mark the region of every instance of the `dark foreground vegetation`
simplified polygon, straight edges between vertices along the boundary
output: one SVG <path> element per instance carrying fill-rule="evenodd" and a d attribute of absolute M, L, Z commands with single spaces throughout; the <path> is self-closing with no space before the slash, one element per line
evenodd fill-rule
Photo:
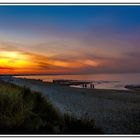
<path fill-rule="evenodd" d="M 0 134 L 101 134 L 102 132 L 100 129 L 96 128 L 94 124 L 95 124 L 94 120 L 80 119 L 75 118 L 68 115 L 61 115 L 52 105 L 47 99 L 43 97 L 41 93 L 29 91 L 31 90 L 29 88 L 16 86 L 2 81 L 0 81 Z"/>

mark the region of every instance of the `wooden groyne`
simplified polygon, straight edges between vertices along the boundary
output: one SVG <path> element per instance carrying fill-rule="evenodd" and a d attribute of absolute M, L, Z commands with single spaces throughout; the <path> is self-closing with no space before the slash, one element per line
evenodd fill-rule
<path fill-rule="evenodd" d="M 75 86 L 80 85 L 84 88 L 91 87 L 89 88 L 94 88 L 94 85 L 92 81 L 88 81 L 74 80 L 53 80 L 53 83 L 56 84 L 68 86 Z"/>

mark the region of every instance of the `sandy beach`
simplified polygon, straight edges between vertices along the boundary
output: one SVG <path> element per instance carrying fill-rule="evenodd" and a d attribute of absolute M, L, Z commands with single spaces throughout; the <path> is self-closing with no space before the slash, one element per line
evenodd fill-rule
<path fill-rule="evenodd" d="M 112 90 L 96 89 L 83 89 L 71 87 L 56 85 L 50 83 L 46 83 L 38 80 L 33 80 L 17 78 L 11 78 L 13 79 L 8 81 L 17 85 L 29 87 L 32 90 L 41 92 L 44 96 L 47 96 L 51 103 L 57 108 L 58 108 L 61 113 L 68 113 L 78 117 L 86 117 L 92 119 L 94 119 L 96 123 L 96 126 L 102 129 L 105 134 L 139 134 L 140 132 L 140 96 L 138 90 L 137 92 L 131 91 Z"/>

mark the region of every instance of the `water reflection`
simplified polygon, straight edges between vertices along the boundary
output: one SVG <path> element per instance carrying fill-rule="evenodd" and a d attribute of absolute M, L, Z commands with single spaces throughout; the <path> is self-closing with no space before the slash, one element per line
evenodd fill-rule
<path fill-rule="evenodd" d="M 95 86 L 95 88 L 99 88 L 102 89 L 100 88 L 109 89 L 125 89 L 124 86 L 128 84 L 140 84 L 140 73 L 136 73 L 138 74 L 94 74 L 90 75 L 92 74 L 84 75 L 52 75 L 48 76 L 46 75 L 26 76 L 16 76 L 18 77 L 34 79 L 40 79 L 44 81 L 46 81 L 53 82 L 51 81 L 59 79 L 70 80 L 85 80 L 89 81 L 87 80 L 93 81 L 93 82 Z"/>

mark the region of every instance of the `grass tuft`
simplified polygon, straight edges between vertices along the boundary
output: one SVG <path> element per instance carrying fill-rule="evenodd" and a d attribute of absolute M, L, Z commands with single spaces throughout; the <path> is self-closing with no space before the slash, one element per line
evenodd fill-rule
<path fill-rule="evenodd" d="M 16 86 L 2 81 L 0 81 L 0 134 L 97 134 L 102 133 L 100 129 L 95 128 L 95 123 L 93 120 L 79 119 L 75 118 L 71 116 L 67 115 L 61 116 L 58 112 L 53 106 L 47 99 L 43 97 L 41 93 L 32 91 L 29 88 Z"/>

